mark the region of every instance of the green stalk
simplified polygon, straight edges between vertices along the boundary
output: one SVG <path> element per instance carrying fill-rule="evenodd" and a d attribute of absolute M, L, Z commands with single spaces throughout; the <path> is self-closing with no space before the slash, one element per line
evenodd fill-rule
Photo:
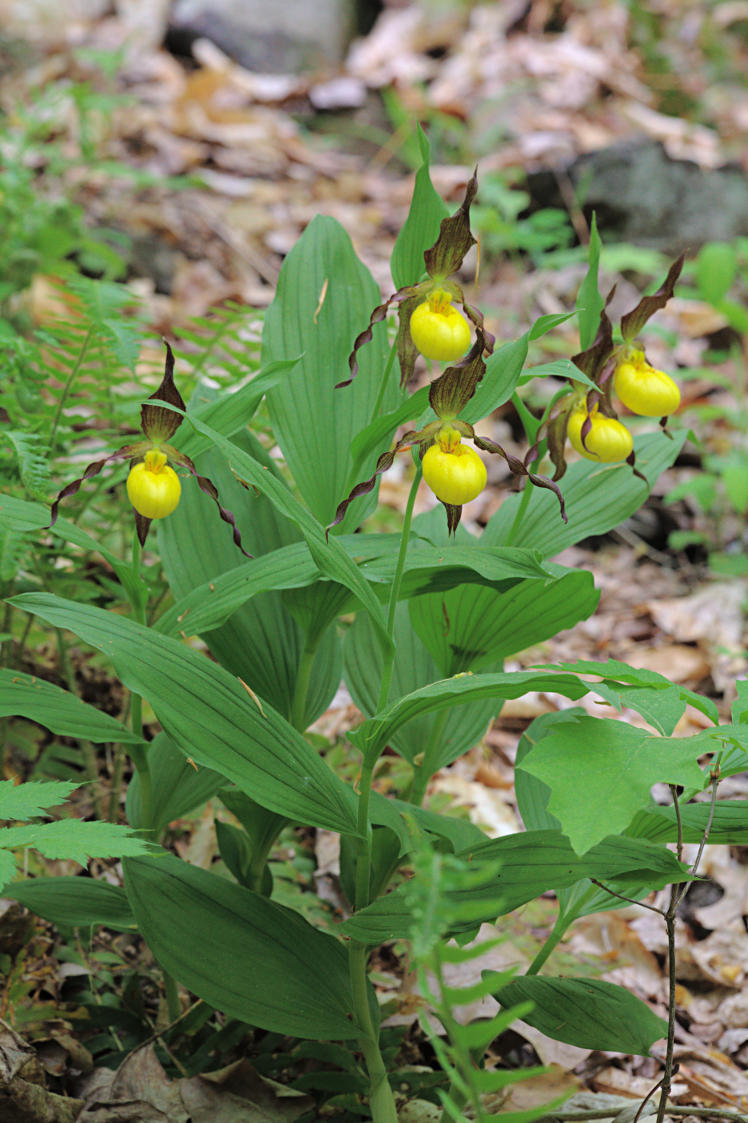
<path fill-rule="evenodd" d="M 394 1099 L 379 1046 L 378 1031 L 372 1021 L 367 988 L 367 950 L 365 945 L 352 940 L 349 946 L 349 967 L 354 1009 L 364 1033 L 359 1042 L 365 1060 L 370 1081 L 370 1107 L 373 1123 L 397 1123 L 397 1113 Z M 360 909 L 369 903 L 371 880 L 371 850 L 372 828 L 369 819 L 369 810 L 373 773 L 378 753 L 364 755 L 359 783 L 358 828 L 359 839 L 356 860 L 355 909 Z M 404 570 L 415 499 L 421 476 L 420 464 L 415 473 L 408 499 L 401 534 L 401 541 L 390 593 L 387 618 L 387 632 L 391 640 L 393 635 L 396 609 Z M 377 712 L 387 706 L 394 663 L 394 650 L 384 654 Z"/>
<path fill-rule="evenodd" d="M 396 611 L 403 576 L 415 500 L 422 473 L 420 462 L 415 472 L 407 502 L 401 534 L 401 541 L 390 593 L 387 618 L 387 633 L 392 640 Z M 394 663 L 395 652 L 393 647 L 384 657 L 377 712 L 381 712 L 388 700 Z"/>
<path fill-rule="evenodd" d="M 428 782 L 435 770 L 432 763 L 436 751 L 440 744 L 449 716 L 449 710 L 445 709 L 436 717 L 429 740 L 423 755 L 423 760 L 414 775 L 408 800 L 418 806 L 422 804 Z"/>
<path fill-rule="evenodd" d="M 290 719 L 292 725 L 302 733 L 305 727 L 305 718 L 308 690 L 320 637 L 316 640 L 312 641 L 308 638 L 299 662 L 294 690 Z"/>
<path fill-rule="evenodd" d="M 525 973 L 529 976 L 537 974 L 563 937 L 574 917 L 569 918 L 560 911 L 552 930 Z"/>
<path fill-rule="evenodd" d="M 67 398 L 74 382 L 80 370 L 93 333 L 93 327 L 90 327 L 85 337 L 80 351 L 73 368 L 70 373 L 64 387 L 57 406 L 50 431 L 49 442 L 50 449 L 54 448 L 54 440 L 56 433 Z"/>
<path fill-rule="evenodd" d="M 153 793 L 152 780 L 146 745 L 142 744 L 132 744 L 128 750 L 140 780 L 141 814 L 141 821 L 145 830 L 152 830 L 153 816 Z M 132 731 L 142 738 L 142 697 L 134 691 L 131 695 L 130 718 Z M 145 598 L 137 591 L 128 594 L 134 618 L 137 623 L 145 625 Z M 132 570 L 135 590 L 140 576 L 141 547 L 136 530 L 133 535 L 132 552 Z"/>
<path fill-rule="evenodd" d="M 372 1020 L 368 994 L 367 951 L 366 946 L 356 941 L 351 941 L 349 948 L 349 966 L 354 1009 L 358 1021 L 364 1032 L 359 1039 L 359 1044 L 365 1060 L 370 1080 L 370 1106 L 373 1123 L 397 1123 L 397 1113 L 394 1098 L 378 1042 L 378 1031 Z"/>

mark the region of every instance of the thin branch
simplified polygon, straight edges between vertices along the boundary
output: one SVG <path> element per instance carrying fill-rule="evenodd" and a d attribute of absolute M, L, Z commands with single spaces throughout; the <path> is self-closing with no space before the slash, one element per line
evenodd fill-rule
<path fill-rule="evenodd" d="M 666 914 L 659 908 L 646 903 L 623 895 L 614 891 L 595 878 L 591 878 L 590 881 L 603 890 L 613 896 L 630 904 L 635 905 L 654 912 L 664 918 Z"/>

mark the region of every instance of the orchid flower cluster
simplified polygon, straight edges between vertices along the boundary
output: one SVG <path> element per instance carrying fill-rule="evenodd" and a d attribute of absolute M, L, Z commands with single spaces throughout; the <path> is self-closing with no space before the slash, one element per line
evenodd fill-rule
<path fill-rule="evenodd" d="M 563 497 L 554 481 L 530 470 L 528 456 L 523 460 L 507 452 L 501 445 L 476 433 L 472 425 L 458 416 L 472 398 L 486 370 L 484 356 L 493 353 L 495 339 L 485 328 L 481 312 L 466 301 L 462 290 L 452 276 L 461 268 L 465 255 L 476 241 L 470 229 L 470 207 L 477 191 L 477 177 L 474 173 L 467 185 L 463 202 L 454 214 L 442 220 L 438 240 L 423 255 L 428 280 L 402 287 L 372 312 L 368 327 L 356 338 L 349 360 L 351 377 L 338 385 L 338 389 L 349 385 L 358 370 L 358 349 L 372 339 L 372 326 L 384 320 L 391 305 L 398 304 L 399 319 L 396 345 L 401 371 L 401 385 L 405 385 L 412 374 L 418 353 L 438 361 L 455 362 L 430 384 L 429 403 L 437 418 L 419 429 L 406 432 L 391 450 L 380 455 L 372 477 L 357 484 L 339 505 L 328 530 L 342 520 L 352 500 L 373 490 L 379 475 L 391 467 L 397 453 L 418 444 L 425 481 L 446 510 L 449 532 L 454 534 L 460 522 L 463 505 L 478 496 L 486 485 L 487 471 L 482 459 L 462 441 L 466 437 L 479 449 L 503 457 L 513 475 L 528 478 L 534 485 L 552 490 L 558 498 L 562 516 L 566 520 Z M 470 347 L 471 333 L 468 321 L 474 326 L 475 340 Z"/>

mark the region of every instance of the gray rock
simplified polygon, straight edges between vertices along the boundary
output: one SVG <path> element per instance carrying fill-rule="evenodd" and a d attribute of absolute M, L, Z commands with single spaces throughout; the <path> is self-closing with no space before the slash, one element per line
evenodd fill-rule
<path fill-rule="evenodd" d="M 569 179 L 587 217 L 595 210 L 600 229 L 609 240 L 621 240 L 673 254 L 713 241 L 728 242 L 738 236 L 748 235 L 748 177 L 737 165 L 707 170 L 687 160 L 671 160 L 660 143 L 640 139 L 582 155 L 561 172 L 546 170 L 528 174 L 528 187 L 535 207 L 564 206 L 558 183 L 560 173 Z"/>
<path fill-rule="evenodd" d="M 170 19 L 170 32 L 189 37 L 206 37 L 247 69 L 264 73 L 291 73 L 339 64 L 344 58 L 351 40 L 359 29 L 358 0 L 175 0 Z"/>

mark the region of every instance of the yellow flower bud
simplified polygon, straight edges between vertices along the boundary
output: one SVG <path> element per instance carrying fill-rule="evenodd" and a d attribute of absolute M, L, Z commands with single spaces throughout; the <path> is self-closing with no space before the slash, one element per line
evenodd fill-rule
<path fill-rule="evenodd" d="M 450 295 L 443 290 L 436 290 L 429 295 L 428 299 L 417 306 L 412 313 L 410 321 L 410 334 L 416 348 L 427 358 L 440 361 L 453 361 L 463 356 L 470 346 L 471 333 L 467 319 L 452 305 Z"/>

